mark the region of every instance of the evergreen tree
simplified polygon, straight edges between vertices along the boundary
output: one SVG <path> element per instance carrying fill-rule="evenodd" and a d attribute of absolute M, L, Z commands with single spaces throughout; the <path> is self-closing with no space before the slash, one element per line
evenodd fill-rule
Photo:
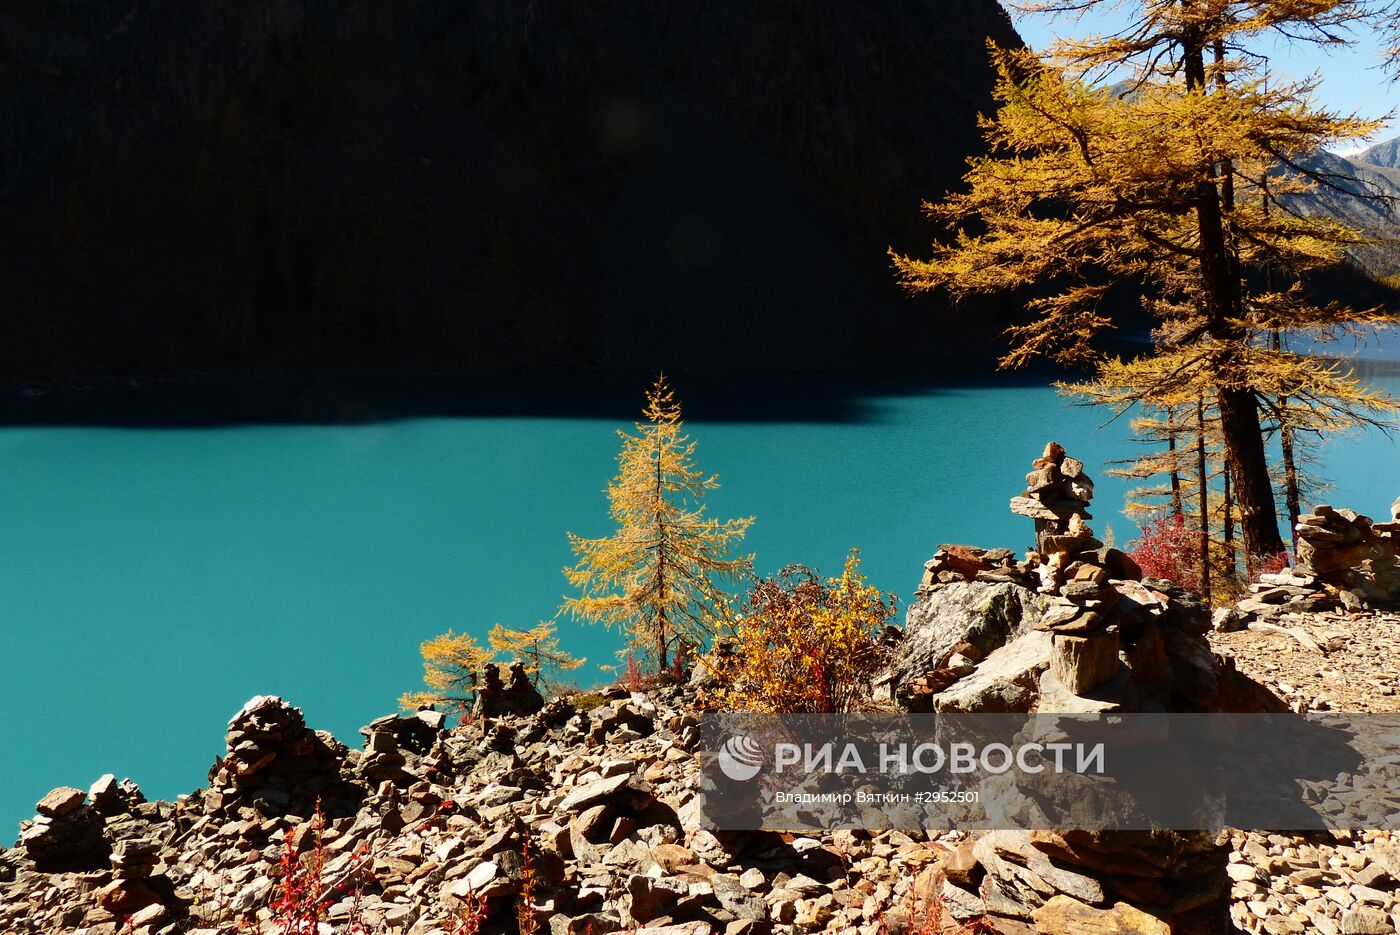
<path fill-rule="evenodd" d="M 1250 292 L 1246 284 L 1266 263 L 1299 281 L 1309 272 L 1342 262 L 1345 248 L 1363 241 L 1361 235 L 1330 219 L 1290 211 L 1288 199 L 1329 181 L 1298 161 L 1325 143 L 1367 135 L 1376 123 L 1318 110 L 1311 103 L 1312 82 L 1270 82 L 1247 46 L 1268 31 L 1325 43 L 1364 12 L 1355 0 L 1169 0 L 1118 4 L 1113 0 L 1042 0 L 1017 4 L 1030 12 L 1079 12 L 1115 5 L 1134 12 L 1134 23 L 1117 34 L 1060 42 L 1043 58 L 1028 51 L 997 51 L 999 111 L 984 127 L 992 152 L 971 162 L 967 190 L 928 207 L 929 215 L 959 232 L 951 245 L 935 245 L 931 260 L 894 257 L 899 273 L 911 289 L 948 288 L 954 295 L 1014 290 L 1030 282 L 1045 292 L 1027 303 L 1036 319 L 1009 330 L 1014 345 L 1002 365 L 1019 366 L 1040 355 L 1098 370 L 1090 395 L 1119 405 L 1179 403 L 1204 398 L 1217 415 L 1239 528 L 1249 555 L 1273 555 L 1282 549 L 1260 414 L 1261 400 L 1286 394 L 1322 411 L 1361 417 L 1390 405 L 1328 362 L 1260 340 L 1275 328 L 1315 334 L 1390 324 L 1392 316 L 1313 302 L 1301 287 Z M 1091 340 L 1112 323 L 1103 301 L 1117 283 L 1146 287 L 1149 308 L 1159 321 L 1153 353 L 1129 361 L 1104 358 Z M 1112 89 L 1093 82 L 1106 76 L 1126 80 Z"/>
<path fill-rule="evenodd" d="M 488 635 L 488 644 L 504 657 L 514 658 L 523 662 L 532 681 L 536 687 L 555 687 L 554 675 L 578 669 L 585 664 L 586 659 L 574 657 L 560 648 L 554 621 L 543 621 L 533 628 L 522 630 L 508 628 L 499 623 L 495 625 Z"/>
<path fill-rule="evenodd" d="M 744 536 L 753 518 L 720 521 L 706 516 L 702 498 L 718 486 L 717 475 L 706 475 L 694 465 L 695 443 L 683 434 L 680 405 L 662 375 L 647 393 L 646 421 L 635 425 L 636 435 L 620 430 L 619 472 L 606 490 L 617 531 L 607 538 L 590 539 L 568 534 L 578 562 L 563 572 L 578 594 L 565 602 L 563 609 L 583 619 L 625 629 L 631 645 L 655 650 L 658 670 L 666 669 L 670 648 L 679 642 L 702 646 L 714 631 L 723 596 L 718 583 L 750 574 L 753 557 L 732 555 L 733 543 Z"/>

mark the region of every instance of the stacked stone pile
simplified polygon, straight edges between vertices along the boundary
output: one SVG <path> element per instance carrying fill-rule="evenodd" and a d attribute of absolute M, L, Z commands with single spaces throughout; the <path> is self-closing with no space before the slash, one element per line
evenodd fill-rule
<path fill-rule="evenodd" d="M 943 545 L 931 560 L 906 620 L 906 640 L 884 682 L 887 692 L 911 709 L 946 712 L 1283 711 L 1284 703 L 1213 654 L 1206 636 L 1211 616 L 1197 596 L 1167 581 L 1145 578 L 1130 557 L 1097 541 L 1087 522 L 1093 487 L 1081 464 L 1052 442 L 1035 464 L 1024 492 L 1010 502 L 1013 512 L 1035 519 L 1036 545 L 1019 563 L 1007 551 Z M 963 844 L 948 864 L 940 895 L 963 919 L 987 912 L 1004 924 L 1041 932 L 1211 932 L 1224 930 L 1227 904 L 1226 842 L 1211 835 L 1129 832 L 993 833 Z"/>
<path fill-rule="evenodd" d="M 148 839 L 133 839 L 119 843 L 111 855 L 111 881 L 96 890 L 94 898 L 99 907 L 114 916 L 133 919 L 133 927 L 138 924 L 150 926 L 170 919 L 173 910 L 178 912 L 184 905 L 169 877 L 154 873 L 160 862 L 160 845 Z"/>
<path fill-rule="evenodd" d="M 1299 539 L 1299 565 L 1338 590 L 1356 592 L 1364 599 L 1383 601 L 1394 599 L 1400 592 L 1400 509 L 1397 500 L 1390 522 L 1379 523 L 1351 510 L 1338 510 L 1326 505 L 1315 507 L 1312 513 L 1300 517 L 1296 529 Z"/>
<path fill-rule="evenodd" d="M 1080 523 L 1091 518 L 1086 510 L 1093 496 L 1094 484 L 1085 472 L 1083 463 L 1067 456 L 1064 448 L 1055 442 L 1049 442 L 1041 457 L 1033 461 L 1033 469 L 1026 477 L 1027 487 L 1022 494 L 1011 501 L 1011 512 L 1034 518 L 1037 549 L 1047 554 L 1071 550 L 1080 535 L 1079 529 L 1070 527 L 1077 517 Z"/>
<path fill-rule="evenodd" d="M 497 664 L 487 664 L 484 668 L 484 676 L 474 704 L 473 713 L 478 716 L 490 718 L 505 714 L 532 714 L 542 709 L 545 704 L 544 698 L 530 681 L 524 663 L 516 662 L 510 668 L 510 683 L 505 683 L 500 676 Z"/>
<path fill-rule="evenodd" d="M 108 773 L 99 778 L 89 789 L 88 795 L 91 806 L 105 816 L 111 816 L 131 813 L 139 806 L 147 802 L 138 785 L 128 778 L 118 781 L 113 774 Z"/>
<path fill-rule="evenodd" d="M 1223 930 L 1228 838 L 1202 833 L 1146 832 L 996 831 L 962 841 L 946 864 L 941 896 L 957 918 L 967 921 L 989 912 L 1003 922 L 1002 930 L 1053 933 L 1151 933 L 1218 932 Z"/>
<path fill-rule="evenodd" d="M 232 815 L 247 804 L 265 816 L 285 814 L 310 815 L 318 804 L 333 814 L 352 813 L 360 796 L 342 775 L 349 751 L 328 733 L 308 730 L 301 711 L 276 696 L 255 696 L 230 720 L 226 734 L 227 756 L 217 761 L 209 774 L 210 789 L 201 797 L 205 813 L 212 816 Z"/>
<path fill-rule="evenodd" d="M 1214 658 L 1205 636 L 1212 622 L 1200 598 L 1171 582 L 1145 577 L 1130 556 L 1099 541 L 1086 523 L 1094 486 L 1083 465 L 1053 441 L 1034 463 L 1025 491 L 1010 502 L 1012 511 L 1035 519 L 1036 546 L 1019 562 L 1010 550 L 944 544 L 927 564 L 917 595 L 907 614 L 904 645 L 878 688 L 911 710 L 962 711 L 1257 710 L 1276 710 L 1279 702 L 1234 672 L 1227 661 Z"/>
<path fill-rule="evenodd" d="M 36 816 L 21 830 L 20 843 L 37 868 L 47 871 L 87 870 L 106 864 L 111 845 L 105 834 L 103 815 L 87 803 L 87 794 L 77 788 L 61 787 L 53 790 L 36 804 Z"/>
<path fill-rule="evenodd" d="M 408 715 L 391 714 L 374 720 L 370 724 L 360 728 L 359 733 L 368 740 L 374 733 L 386 732 L 393 737 L 396 745 L 404 750 L 421 756 L 430 752 L 446 724 L 447 715 L 430 707 L 424 707 Z"/>
<path fill-rule="evenodd" d="M 1391 506 L 1391 520 L 1383 523 L 1348 509 L 1338 510 L 1329 505 L 1319 505 L 1297 522 L 1298 552 L 1296 564 L 1277 573 L 1261 575 L 1247 597 L 1232 607 L 1216 612 L 1215 627 L 1226 632 L 1259 621 L 1271 622 L 1286 614 L 1311 614 L 1341 608 L 1352 611 L 1400 606 L 1400 498 Z"/>

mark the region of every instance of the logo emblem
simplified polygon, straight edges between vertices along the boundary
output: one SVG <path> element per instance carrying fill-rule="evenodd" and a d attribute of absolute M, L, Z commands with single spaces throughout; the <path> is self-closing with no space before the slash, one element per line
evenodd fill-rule
<path fill-rule="evenodd" d="M 751 736 L 741 734 L 730 738 L 719 751 L 718 759 L 721 770 L 729 778 L 736 781 L 747 781 L 752 779 L 760 772 L 763 762 L 760 745 Z"/>

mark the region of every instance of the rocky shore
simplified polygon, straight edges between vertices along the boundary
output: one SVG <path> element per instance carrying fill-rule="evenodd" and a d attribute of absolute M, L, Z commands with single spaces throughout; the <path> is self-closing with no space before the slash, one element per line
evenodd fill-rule
<path fill-rule="evenodd" d="M 453 727 L 438 710 L 385 716 L 365 726 L 360 750 L 308 726 L 297 708 L 276 696 L 252 698 L 228 723 L 225 755 L 210 769 L 208 786 L 170 802 L 147 802 L 134 784 L 104 775 L 88 788 L 57 788 L 41 799 L 13 849 L 0 851 L 0 932 L 98 935 L 209 935 L 231 932 L 415 935 L 536 932 L 566 935 L 642 930 L 670 935 L 842 932 L 1203 935 L 1234 930 L 1279 934 L 1383 935 L 1400 931 L 1400 842 L 1383 832 L 1276 833 L 1152 831 L 724 832 L 711 829 L 701 815 L 699 721 L 707 687 L 703 668 L 686 684 L 617 685 L 599 692 L 544 701 L 516 666 L 507 682 L 487 671 L 477 710 Z M 930 561 L 870 703 L 892 709 L 945 712 L 1175 712 L 1400 711 L 1396 679 L 1400 615 L 1386 610 L 1397 525 L 1321 508 L 1309 516 L 1298 564 L 1260 583 L 1251 598 L 1214 617 L 1194 595 L 1169 582 L 1144 577 L 1130 557 L 1097 541 L 1087 524 L 1093 486 L 1082 465 L 1053 444 L 1036 463 L 1012 509 L 1035 520 L 1036 544 L 1021 560 L 1011 550 L 942 545 Z"/>

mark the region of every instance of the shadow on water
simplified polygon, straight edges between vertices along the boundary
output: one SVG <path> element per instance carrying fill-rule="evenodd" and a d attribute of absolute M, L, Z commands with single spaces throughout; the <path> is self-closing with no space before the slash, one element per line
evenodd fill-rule
<path fill-rule="evenodd" d="M 421 418 L 565 418 L 623 420 L 639 415 L 644 393 L 655 373 L 605 373 L 423 378 L 171 380 L 122 385 L 14 388 L 0 395 L 0 426 L 76 426 L 181 429 L 259 424 L 352 425 Z M 689 420 L 709 422 L 869 424 L 882 420 L 881 398 L 934 395 L 973 388 L 1041 387 L 1066 374 L 1056 371 L 999 372 L 991 365 L 941 361 L 880 370 L 754 374 L 679 373 L 671 378 Z"/>
<path fill-rule="evenodd" d="M 656 373 L 596 373 L 475 376 L 205 378 L 138 381 L 87 385 L 19 386 L 0 391 L 0 426 L 76 426 L 180 429 L 262 424 L 354 425 L 422 418 L 564 418 L 624 420 L 639 414 L 643 395 Z M 869 369 L 759 373 L 680 372 L 671 377 L 690 421 L 742 423 L 878 424 L 885 416 L 884 399 L 939 395 L 982 389 L 1042 388 L 1057 380 L 1077 380 L 1084 375 L 1044 364 L 1019 371 L 999 371 L 986 347 L 969 353 Z M 1364 345 L 1342 350 L 1355 356 L 1338 361 L 1366 380 L 1388 381 L 1400 375 L 1400 357 L 1394 340 L 1381 347 Z M 1145 333 L 1118 333 L 1111 349 L 1129 358 L 1145 351 L 1150 343 Z"/>

